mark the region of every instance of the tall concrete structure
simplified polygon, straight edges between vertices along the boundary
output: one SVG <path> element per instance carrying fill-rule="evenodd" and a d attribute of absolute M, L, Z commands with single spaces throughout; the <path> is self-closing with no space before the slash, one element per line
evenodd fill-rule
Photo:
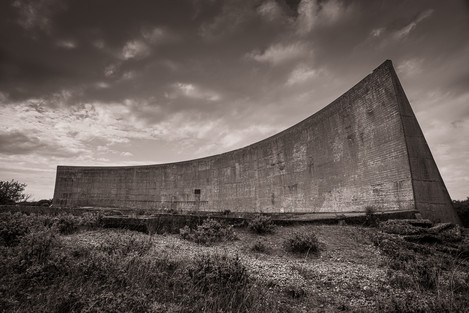
<path fill-rule="evenodd" d="M 459 222 L 448 193 L 417 121 L 389 59 L 339 98 L 318 112 L 299 123 L 271 137 L 246 147 L 214 156 L 182 162 L 156 165 L 121 167 L 82 167 L 58 166 L 54 198 L 54 206 L 82 206 L 172 209 L 192 211 L 220 211 L 263 212 L 267 213 L 298 212 L 322 213 L 329 212 L 364 212 L 367 206 L 372 206 L 382 211 L 397 211 L 418 210 L 422 216 L 437 221 Z"/>

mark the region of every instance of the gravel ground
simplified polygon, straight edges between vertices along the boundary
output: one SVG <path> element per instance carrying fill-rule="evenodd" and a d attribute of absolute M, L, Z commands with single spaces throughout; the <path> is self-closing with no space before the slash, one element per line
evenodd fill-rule
<path fill-rule="evenodd" d="M 194 258 L 202 254 L 227 254 L 232 256 L 237 255 L 253 277 L 273 288 L 285 291 L 302 291 L 306 294 L 315 296 L 308 298 L 303 308 L 304 312 L 310 312 L 312 307 L 324 312 L 337 310 L 339 305 L 346 305 L 350 308 L 359 308 L 363 309 L 374 304 L 374 296 L 380 289 L 387 288 L 385 268 L 381 267 L 383 259 L 376 247 L 370 242 L 368 233 L 375 230 L 352 226 L 309 225 L 301 226 L 277 227 L 274 233 L 261 236 L 249 232 L 245 229 L 235 229 L 239 240 L 221 243 L 208 247 L 184 240 L 177 235 L 148 235 L 122 230 L 104 229 L 79 233 L 63 237 L 64 241 L 71 245 L 86 246 L 93 245 L 98 246 L 113 237 L 120 234 L 131 234 L 152 242 L 150 253 L 157 255 L 166 255 L 176 260 L 186 260 Z M 323 247 L 319 256 L 299 256 L 285 252 L 282 246 L 284 240 L 294 231 L 314 231 Z M 251 251 L 252 244 L 260 240 L 268 249 L 265 254 Z"/>

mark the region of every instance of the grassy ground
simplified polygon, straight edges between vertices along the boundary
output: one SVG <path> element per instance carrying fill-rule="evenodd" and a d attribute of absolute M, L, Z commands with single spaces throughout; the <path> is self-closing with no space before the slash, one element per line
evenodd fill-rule
<path fill-rule="evenodd" d="M 5 312 L 243 312 L 335 312 L 339 311 L 360 312 L 466 312 L 469 308 L 469 264 L 467 250 L 467 239 L 429 244 L 405 241 L 405 236 L 385 233 L 378 229 L 353 226 L 302 226 L 276 227 L 272 233 L 258 235 L 245 228 L 235 229 L 237 240 L 222 241 L 209 246 L 182 239 L 179 235 L 149 235 L 125 230 L 103 229 L 89 217 L 84 222 L 75 217 L 57 218 L 7 214 L 2 215 L 0 231 L 2 238 L 0 250 L 3 261 L 0 267 L 0 311 Z M 290 253 L 285 248 L 285 242 L 295 233 L 307 234 L 312 232 L 317 235 L 320 253 Z"/>

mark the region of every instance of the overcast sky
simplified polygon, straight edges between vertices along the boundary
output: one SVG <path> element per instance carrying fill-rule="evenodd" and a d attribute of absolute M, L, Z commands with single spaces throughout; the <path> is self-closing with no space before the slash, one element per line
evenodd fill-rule
<path fill-rule="evenodd" d="M 56 165 L 133 165 L 163 163 L 191 159 L 220 153 L 247 145 L 274 134 L 302 120 L 328 104 L 363 78 L 386 59 L 392 60 L 452 198 L 465 199 L 469 192 L 469 1 L 448 1 L 234 0 L 126 1 L 104 0 L 2 0 L 0 6 L 0 180 L 15 179 L 28 185 L 27 190 L 36 200 L 53 197 Z"/>

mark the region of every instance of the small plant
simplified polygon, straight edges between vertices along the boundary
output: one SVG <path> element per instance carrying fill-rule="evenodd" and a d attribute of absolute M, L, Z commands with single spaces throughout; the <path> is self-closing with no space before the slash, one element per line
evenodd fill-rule
<path fill-rule="evenodd" d="M 313 254 L 317 255 L 320 251 L 320 244 L 317 238 L 315 233 L 310 231 L 308 232 L 299 232 L 295 233 L 289 238 L 284 241 L 284 246 L 287 251 L 295 253 L 300 253 Z"/>
<path fill-rule="evenodd" d="M 106 253 L 110 255 L 119 256 L 123 256 L 133 254 L 141 256 L 146 254 L 151 248 L 153 244 L 152 245 L 151 237 L 143 237 L 133 232 L 129 231 L 122 234 L 118 234 L 109 236 L 107 240 L 100 244 L 97 249 Z"/>
<path fill-rule="evenodd" d="M 306 294 L 305 290 L 302 287 L 294 285 L 290 285 L 285 288 L 285 294 L 289 297 L 293 299 L 298 299 L 304 297 Z"/>
<path fill-rule="evenodd" d="M 234 240 L 238 239 L 233 229 L 233 226 L 224 225 L 217 221 L 212 219 L 206 219 L 202 225 L 197 226 L 197 229 L 190 229 L 187 225 L 183 228 L 180 229 L 180 236 L 184 239 L 196 242 L 197 243 L 206 245 L 210 245 L 216 242 Z"/>
<path fill-rule="evenodd" d="M 263 241 L 257 241 L 252 245 L 250 250 L 254 252 L 264 253 L 268 252 L 269 249 Z"/>
<path fill-rule="evenodd" d="M 245 267 L 241 262 L 237 255 L 233 258 L 229 257 L 226 255 L 203 255 L 195 260 L 193 267 L 189 269 L 189 275 L 193 284 L 201 291 L 211 293 L 224 293 L 227 291 L 231 291 L 241 289 L 247 285 L 249 281 L 249 276 Z"/>
<path fill-rule="evenodd" d="M 186 225 L 187 226 L 183 226 L 185 227 L 179 229 L 179 233 L 182 239 L 188 240 L 192 239 L 190 238 L 192 231 L 190 227 Z"/>
<path fill-rule="evenodd" d="M 366 213 L 365 219 L 364 226 L 375 227 L 377 227 L 379 224 L 379 220 L 376 215 L 377 209 L 373 206 L 366 206 L 365 209 L 365 215 Z"/>
<path fill-rule="evenodd" d="M 273 225 L 272 220 L 269 216 L 259 215 L 249 221 L 248 225 L 248 229 L 255 233 L 260 234 L 272 233 L 274 228 L 274 223 Z"/>
<path fill-rule="evenodd" d="M 80 218 L 74 216 L 70 214 L 66 215 L 63 215 L 59 216 L 55 224 L 61 234 L 71 234 L 77 231 L 80 223 Z"/>

